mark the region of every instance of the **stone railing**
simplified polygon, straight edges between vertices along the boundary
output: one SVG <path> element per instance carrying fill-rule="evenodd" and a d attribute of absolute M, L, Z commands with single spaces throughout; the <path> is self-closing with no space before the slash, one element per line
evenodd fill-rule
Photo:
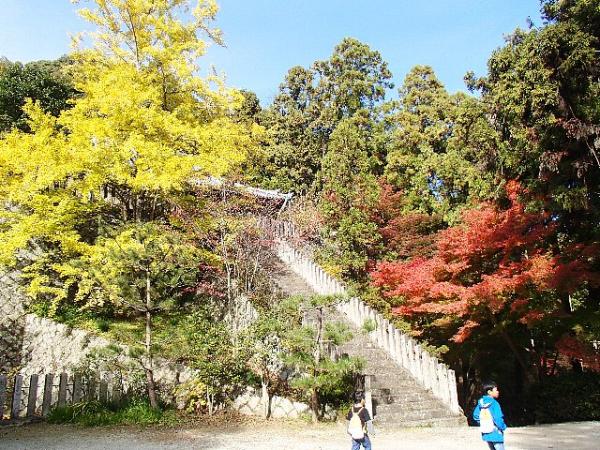
<path fill-rule="evenodd" d="M 350 321 L 360 328 L 370 323 L 374 330 L 368 333 L 371 340 L 388 353 L 392 360 L 409 372 L 417 382 L 429 390 L 455 413 L 463 413 L 458 402 L 455 372 L 442 362 L 424 350 L 416 340 L 398 330 L 383 316 L 356 296 L 338 305 L 338 309 L 346 315 Z M 259 225 L 272 234 L 275 250 L 278 256 L 296 273 L 300 276 L 319 294 L 349 296 L 344 285 L 328 274 L 313 261 L 288 243 L 295 238 L 295 227 L 292 223 L 264 218 L 259 218 Z"/>

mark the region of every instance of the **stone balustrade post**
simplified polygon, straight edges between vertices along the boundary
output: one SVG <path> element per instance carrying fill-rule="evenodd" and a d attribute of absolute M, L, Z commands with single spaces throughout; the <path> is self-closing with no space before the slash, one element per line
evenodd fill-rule
<path fill-rule="evenodd" d="M 358 309 L 358 315 L 357 317 L 359 322 L 357 324 L 360 329 L 363 326 L 365 314 L 364 311 L 364 306 L 363 304 L 359 302 L 357 306 L 358 306 L 357 311 Z"/>
<path fill-rule="evenodd" d="M 27 399 L 26 416 L 30 418 L 34 416 L 36 411 L 37 403 L 38 384 L 39 376 L 38 374 L 32 374 L 29 378 L 29 386 Z"/>
<path fill-rule="evenodd" d="M 388 325 L 388 332 L 389 352 L 392 359 L 392 360 L 396 361 L 397 359 L 397 354 L 396 337 L 395 330 L 394 326 L 390 323 Z"/>
<path fill-rule="evenodd" d="M 421 357 L 422 357 L 422 368 L 423 384 L 428 390 L 431 386 L 430 365 L 430 361 L 431 357 L 427 351 L 423 349 Z"/>
<path fill-rule="evenodd" d="M 377 313 L 376 312 L 378 319 L 379 323 L 378 334 L 379 344 L 382 349 L 387 350 L 385 346 L 386 344 L 387 336 L 387 325 L 385 320 L 381 314 Z"/>
<path fill-rule="evenodd" d="M 369 413 L 369 417 L 373 418 L 373 409 L 371 381 L 371 376 L 369 375 L 365 375 L 364 380 L 365 407 Z"/>
<path fill-rule="evenodd" d="M 453 412 L 458 413 L 463 413 L 459 405 L 457 391 L 456 375 L 454 370 L 450 369 L 448 371 L 449 384 L 450 400 L 450 405 Z"/>
<path fill-rule="evenodd" d="M 406 369 L 410 371 L 410 363 L 408 357 L 408 349 L 407 336 L 404 334 L 400 334 L 399 341 L 399 345 L 400 355 L 399 355 L 401 366 Z"/>
<path fill-rule="evenodd" d="M 448 387 L 448 380 L 447 367 L 442 364 L 439 365 L 440 373 L 440 385 L 441 389 L 440 396 L 443 401 L 447 404 L 451 403 L 450 402 L 450 393 Z"/>
<path fill-rule="evenodd" d="M 430 388 L 432 392 L 435 390 L 438 383 L 436 369 L 437 361 L 438 361 L 436 357 L 432 356 L 431 356 L 429 360 L 429 370 L 430 384 Z"/>
<path fill-rule="evenodd" d="M 373 316 L 374 319 L 376 324 L 375 337 L 376 342 L 379 347 L 382 347 L 382 330 L 381 332 L 383 325 L 381 319 L 379 315 L 376 311 L 372 310 Z"/>
<path fill-rule="evenodd" d="M 370 307 L 371 306 L 367 306 L 368 316 L 375 328 L 370 334 L 372 341 L 373 341 L 378 344 L 379 328 L 379 324 L 377 320 L 377 317 L 375 313 Z"/>
<path fill-rule="evenodd" d="M 300 274 L 303 278 L 306 278 L 309 274 L 309 265 L 307 260 L 300 254 L 298 254 L 297 266 Z"/>
<path fill-rule="evenodd" d="M 398 330 L 394 328 L 394 332 L 393 330 L 394 335 L 395 355 L 395 360 L 398 365 L 404 368 L 405 367 L 403 362 L 402 355 L 402 335 L 399 330 Z"/>
<path fill-rule="evenodd" d="M 414 345 L 414 351 L 416 367 L 416 373 L 415 378 L 416 376 L 417 380 L 422 381 L 423 379 L 422 355 L 422 350 L 420 344 L 419 345 L 418 343 Z"/>
<path fill-rule="evenodd" d="M 434 367 L 435 369 L 436 382 L 435 387 L 434 393 L 438 398 L 442 398 L 443 396 L 442 391 L 444 387 L 443 384 L 443 380 L 441 376 L 441 371 L 442 365 L 439 360 L 436 359 L 436 362 Z"/>
<path fill-rule="evenodd" d="M 406 344 L 408 364 L 408 368 L 410 372 L 413 376 L 416 376 L 416 372 L 414 356 L 414 344 L 412 339 L 408 337 Z"/>
<path fill-rule="evenodd" d="M 382 347 L 389 353 L 391 349 L 390 346 L 390 340 L 388 332 L 389 326 L 390 325 L 388 320 L 384 318 L 381 319 L 382 324 L 381 336 L 382 340 Z"/>

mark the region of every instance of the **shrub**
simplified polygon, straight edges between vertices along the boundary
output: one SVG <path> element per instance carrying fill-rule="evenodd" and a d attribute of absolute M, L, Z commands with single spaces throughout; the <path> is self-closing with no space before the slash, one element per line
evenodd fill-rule
<path fill-rule="evenodd" d="M 535 409 L 535 420 L 539 423 L 551 423 L 571 421 L 587 421 L 600 419 L 600 374 L 591 372 L 578 373 L 568 372 L 547 379 L 536 388 L 532 390 L 532 398 Z"/>
<path fill-rule="evenodd" d="M 95 322 L 96 322 L 96 326 L 99 331 L 104 332 L 108 332 L 110 328 L 111 324 L 109 320 L 105 318 L 97 318 Z"/>
<path fill-rule="evenodd" d="M 90 401 L 82 402 L 71 405 L 59 407 L 52 409 L 48 417 L 48 422 L 57 424 L 64 423 L 70 423 L 88 426 L 129 425 L 172 424 L 177 423 L 177 417 L 175 411 L 169 410 L 159 410 L 151 408 L 147 400 L 143 399 L 134 399 L 122 404 L 106 404 L 96 401 Z"/>

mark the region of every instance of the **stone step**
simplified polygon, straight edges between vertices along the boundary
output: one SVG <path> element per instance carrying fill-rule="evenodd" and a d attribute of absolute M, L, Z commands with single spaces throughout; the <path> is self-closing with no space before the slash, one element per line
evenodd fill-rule
<path fill-rule="evenodd" d="M 412 379 L 407 379 L 390 377 L 388 378 L 375 380 L 371 379 L 371 385 L 372 389 L 391 389 L 395 391 L 411 390 L 417 388 L 427 392 L 427 391 Z"/>
<path fill-rule="evenodd" d="M 382 403 L 402 403 L 402 404 L 414 402 L 440 402 L 429 395 L 425 395 L 416 389 L 401 392 L 393 393 L 386 389 L 372 389 L 372 398 Z"/>
<path fill-rule="evenodd" d="M 442 407 L 439 405 L 434 405 L 431 407 L 427 407 L 411 409 L 398 407 L 399 405 L 394 404 L 392 405 L 374 405 L 373 410 L 375 419 L 382 418 L 385 420 L 413 420 L 434 419 L 450 417 L 455 417 L 447 409 Z"/>
<path fill-rule="evenodd" d="M 376 411 L 392 411 L 390 412 L 398 411 L 404 413 L 415 411 L 435 411 L 439 410 L 444 412 L 445 414 L 449 414 L 448 409 L 440 404 L 440 402 L 433 400 L 429 400 L 405 402 L 396 402 L 388 403 L 377 399 L 373 400 L 373 409 Z"/>
<path fill-rule="evenodd" d="M 407 428 L 416 427 L 450 427 L 467 426 L 467 422 L 465 416 L 451 416 L 440 418 L 416 419 L 415 420 L 401 419 L 390 417 L 382 417 L 374 421 L 376 431 L 379 429 L 397 429 L 397 427 L 403 427 Z"/>
<path fill-rule="evenodd" d="M 381 356 L 372 351 L 366 351 L 360 352 L 353 349 L 340 349 L 341 353 L 347 353 L 348 355 L 360 357 L 368 358 L 370 362 L 378 367 L 382 371 L 390 371 L 399 369 L 404 370 L 399 364 L 387 358 Z"/>
<path fill-rule="evenodd" d="M 466 424 L 466 417 L 453 415 L 444 404 L 433 396 L 431 392 L 419 384 L 406 369 L 402 368 L 389 354 L 372 341 L 368 333 L 351 323 L 345 315 L 338 311 L 332 311 L 325 314 L 325 322 L 342 322 L 347 324 L 354 337 L 338 349 L 349 356 L 363 358 L 366 366 L 363 373 L 371 375 L 371 386 L 376 425 L 380 423 L 383 427 L 400 425 L 409 427 L 416 426 L 453 426 Z M 280 261 L 272 273 L 275 283 L 287 294 L 313 295 L 314 293 L 308 284 L 289 269 Z"/>
<path fill-rule="evenodd" d="M 374 390 L 378 389 L 381 390 L 388 390 L 392 394 L 401 394 L 405 392 L 411 392 L 417 389 L 421 393 L 432 396 L 434 396 L 433 392 L 413 380 L 401 380 L 393 382 L 386 380 L 385 382 L 380 379 L 376 381 L 374 380 L 371 381 L 371 388 Z"/>
<path fill-rule="evenodd" d="M 405 406 L 409 407 L 415 404 L 424 404 L 446 407 L 439 399 L 426 395 L 422 395 L 416 388 L 414 393 L 410 393 L 398 395 L 381 395 L 377 393 L 373 393 L 372 397 L 373 401 L 383 405 L 384 404 L 395 404 L 401 407 Z"/>
<path fill-rule="evenodd" d="M 378 370 L 368 371 L 369 367 L 364 370 L 365 373 L 370 374 L 373 387 L 374 386 L 388 387 L 414 385 L 420 385 L 414 378 L 405 372 L 398 368 L 396 372 L 388 372 L 390 371 L 383 372 Z"/>

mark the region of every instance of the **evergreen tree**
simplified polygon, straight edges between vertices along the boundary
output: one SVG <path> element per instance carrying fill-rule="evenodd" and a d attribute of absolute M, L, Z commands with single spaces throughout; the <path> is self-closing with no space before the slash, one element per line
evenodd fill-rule
<path fill-rule="evenodd" d="M 66 57 L 53 61 L 39 61 L 23 64 L 17 62 L 13 63 L 7 60 L 0 60 L 0 132 L 8 132 L 12 127 L 16 127 L 23 131 L 30 131 L 27 121 L 27 115 L 22 111 L 27 99 L 38 102 L 44 111 L 54 116 L 58 116 L 61 112 L 69 107 L 69 101 L 73 99 L 77 93 L 70 78 L 66 73 L 70 60 Z"/>

